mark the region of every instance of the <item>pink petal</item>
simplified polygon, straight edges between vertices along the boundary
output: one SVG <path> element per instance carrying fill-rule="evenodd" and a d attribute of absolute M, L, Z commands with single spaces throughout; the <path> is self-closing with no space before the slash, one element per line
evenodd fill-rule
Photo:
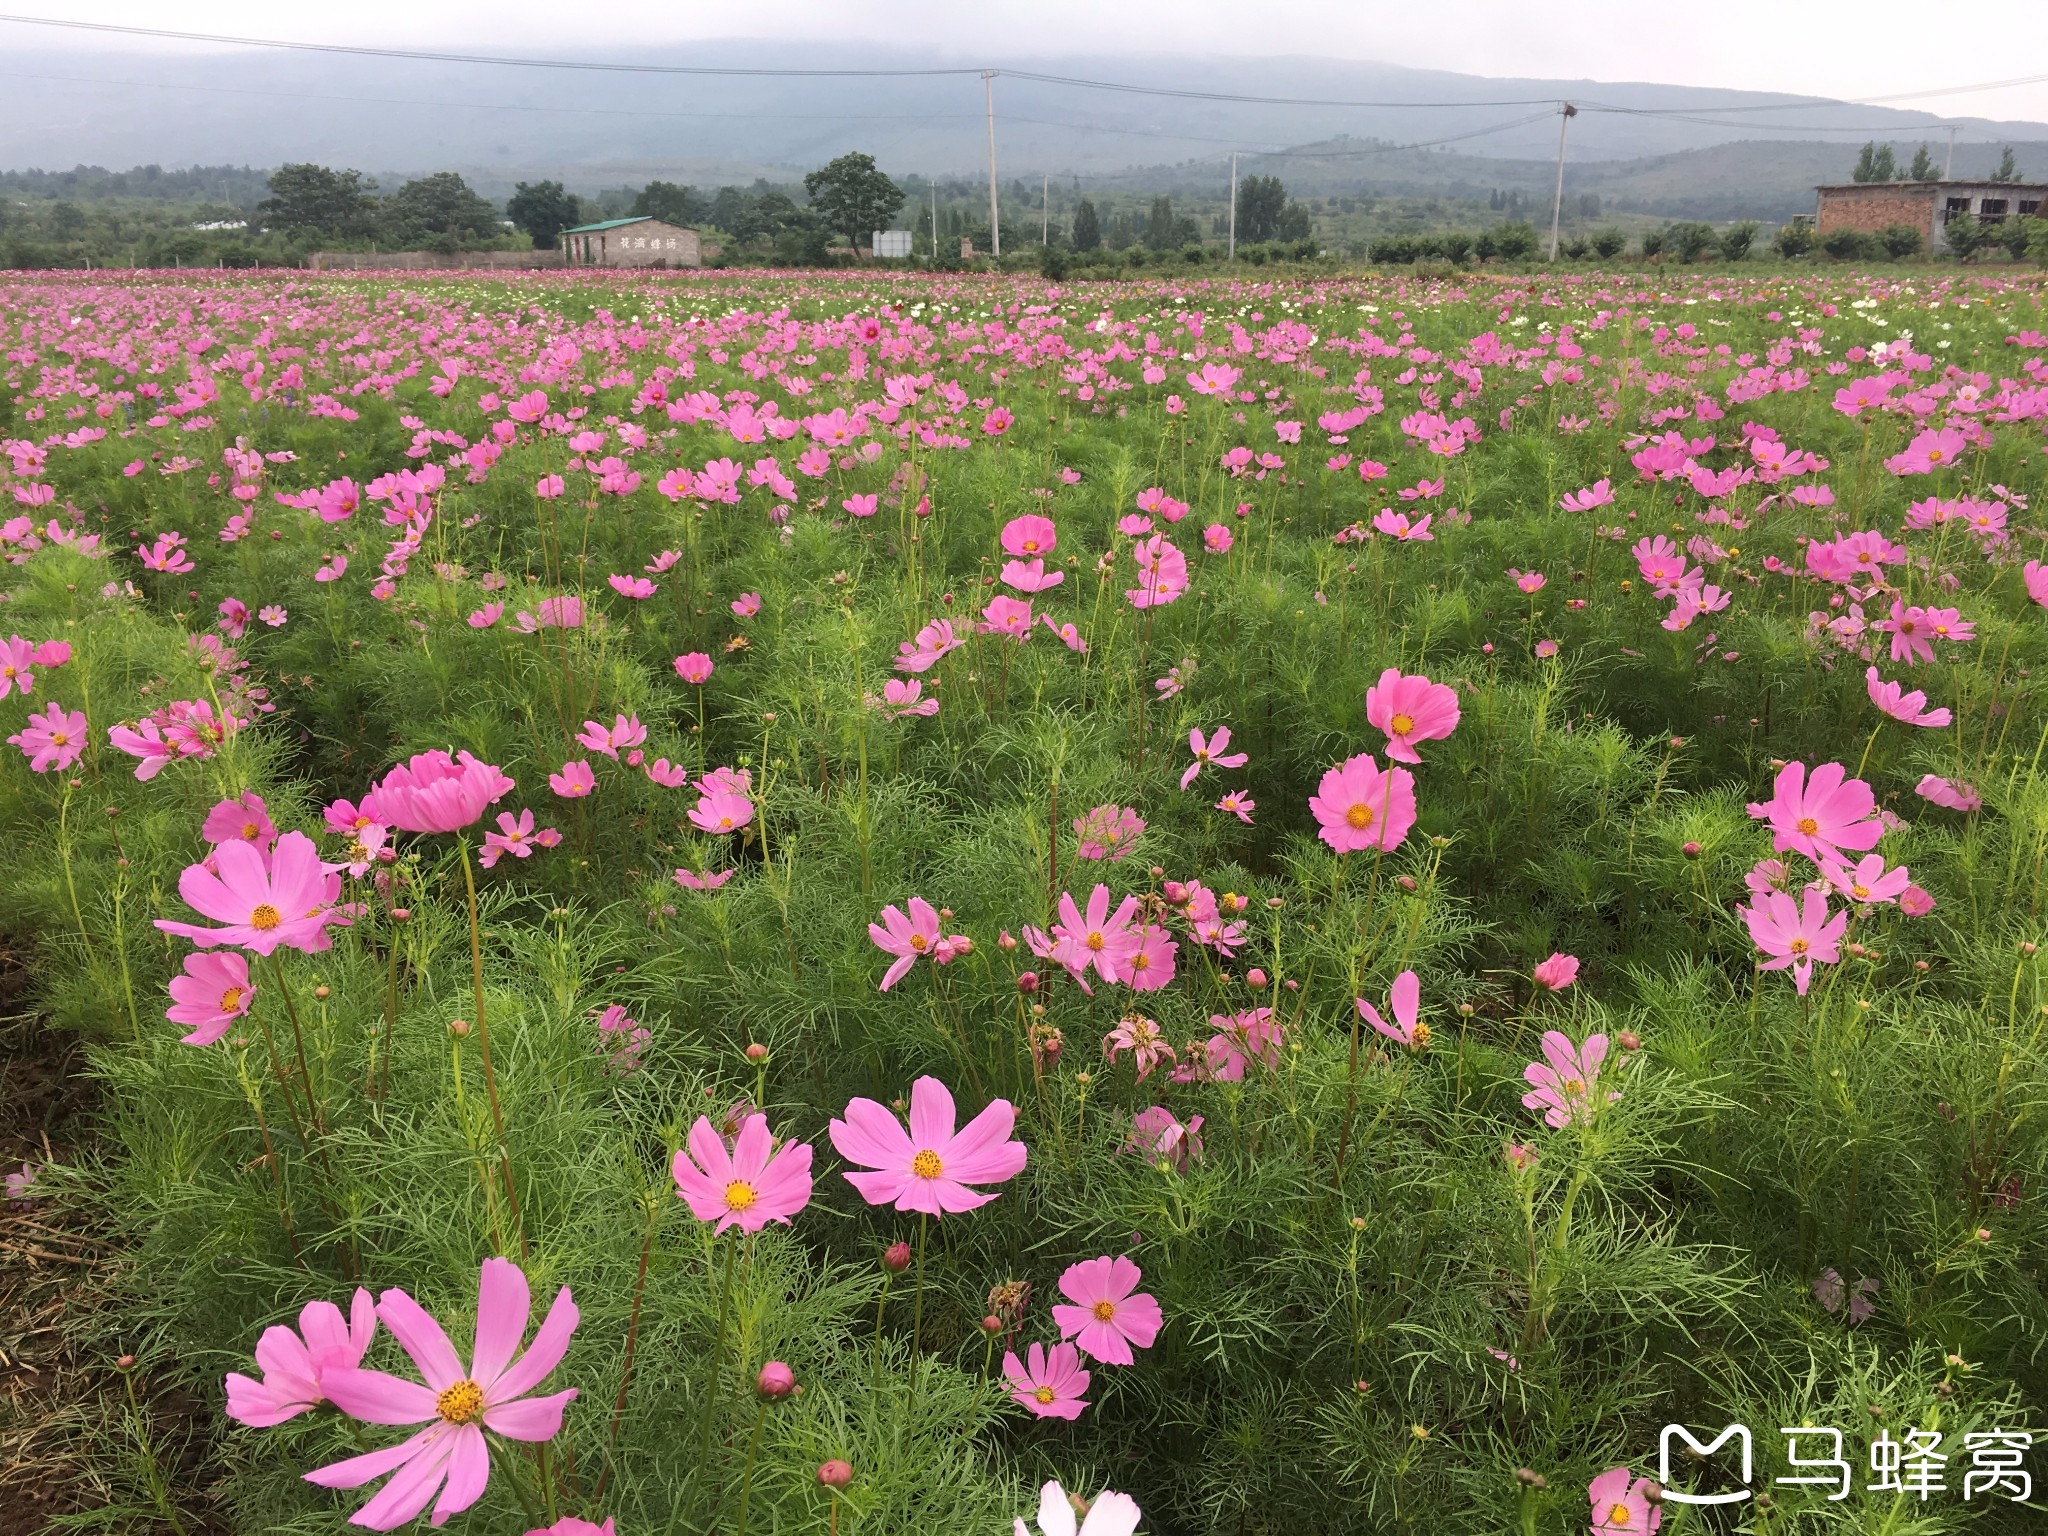
<path fill-rule="evenodd" d="M 332 1489 L 359 1487 L 407 1463 L 443 1431 L 444 1425 L 438 1421 L 399 1444 L 342 1460 L 303 1474 L 304 1480 Z"/>
<path fill-rule="evenodd" d="M 472 1426 L 466 1426 L 454 1437 L 447 1463 L 447 1482 L 433 1513 L 431 1524 L 438 1527 L 450 1516 L 469 1508 L 481 1497 L 487 1485 L 490 1471 L 489 1454 L 482 1433 Z"/>
<path fill-rule="evenodd" d="M 872 1168 L 907 1169 L 915 1150 L 901 1122 L 885 1107 L 874 1100 L 856 1097 L 847 1104 L 844 1119 L 831 1121 L 828 1133 L 834 1147 L 846 1160 Z"/>
<path fill-rule="evenodd" d="M 369 1424 L 398 1425 L 422 1423 L 437 1417 L 435 1392 L 424 1386 L 378 1371 L 349 1366 L 334 1366 L 321 1374 L 321 1392 L 344 1412 Z"/>
<path fill-rule="evenodd" d="M 927 1182 L 915 1179 L 905 1170 L 889 1170 L 874 1172 L 848 1172 L 843 1175 L 870 1205 L 895 1204 L 908 1184 Z"/>
<path fill-rule="evenodd" d="M 520 1346 L 530 1317 L 530 1293 L 526 1279 L 519 1267 L 501 1256 L 484 1260 L 481 1271 L 471 1376 L 488 1392 Z"/>
<path fill-rule="evenodd" d="M 989 1104 L 940 1151 L 947 1176 L 960 1182 L 974 1184 L 1004 1181 L 1017 1175 L 1027 1163 L 1027 1150 L 1023 1144 L 1009 1139 L 1015 1123 L 1015 1107 L 1001 1099 Z"/>
<path fill-rule="evenodd" d="M 502 1405 L 532 1390 L 559 1364 L 568 1346 L 580 1316 L 568 1287 L 564 1286 L 557 1293 L 544 1320 L 525 1352 L 493 1384 L 486 1384 L 487 1405 Z"/>
<path fill-rule="evenodd" d="M 465 1379 L 465 1373 L 449 1339 L 439 1324 L 404 1291 L 395 1288 L 384 1291 L 377 1310 L 386 1326 L 418 1367 L 428 1388 L 437 1393 Z"/>
<path fill-rule="evenodd" d="M 513 1439 L 531 1442 L 549 1441 L 559 1433 L 565 1408 L 578 1394 L 577 1389 L 571 1388 L 546 1397 L 532 1397 L 488 1407 L 483 1414 L 482 1423 L 491 1431 Z"/>
<path fill-rule="evenodd" d="M 943 1149 L 953 1137 L 957 1120 L 957 1110 L 950 1091 L 936 1078 L 921 1075 L 912 1085 L 909 1114 L 910 1138 L 913 1146 L 919 1148 Z"/>
<path fill-rule="evenodd" d="M 456 1437 L 465 1431 L 475 1436 L 480 1433 L 470 1426 L 450 1426 L 444 1423 L 427 1432 L 429 1437 L 414 1456 L 351 1519 L 351 1523 L 389 1531 L 416 1518 L 431 1501 L 444 1480 Z"/>

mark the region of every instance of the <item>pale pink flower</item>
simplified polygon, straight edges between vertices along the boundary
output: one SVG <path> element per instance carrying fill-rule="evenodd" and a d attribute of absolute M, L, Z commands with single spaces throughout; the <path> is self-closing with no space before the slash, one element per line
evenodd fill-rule
<path fill-rule="evenodd" d="M 1875 816 L 1875 797 L 1866 782 L 1849 777 L 1840 763 L 1824 763 L 1808 773 L 1803 762 L 1787 762 L 1775 778 L 1773 798 L 1767 803 L 1749 803 L 1749 816 L 1770 821 L 1776 852 L 1797 852 L 1818 864 L 1824 855 L 1841 858 L 1847 851 L 1863 852 L 1875 847 L 1884 829 Z"/>
<path fill-rule="evenodd" d="M 1852 867 L 1830 859 L 1823 860 L 1820 866 L 1822 874 L 1837 894 L 1857 903 L 1880 904 L 1893 902 L 1910 884 L 1910 873 L 1904 864 L 1888 871 L 1882 856 L 1872 852 Z"/>
<path fill-rule="evenodd" d="M 1360 1017 L 1382 1035 L 1414 1050 L 1426 1050 L 1430 1041 L 1430 1027 L 1419 1018 L 1419 978 L 1413 969 L 1404 969 L 1395 979 L 1390 990 L 1389 1009 L 1395 1021 L 1392 1025 L 1385 1021 L 1372 1003 L 1362 998 L 1354 999 Z"/>
<path fill-rule="evenodd" d="M 970 1186 L 1004 1182 L 1020 1173 L 1028 1160 L 1025 1145 L 1010 1138 L 1016 1112 L 1008 1100 L 996 1099 L 956 1133 L 957 1113 L 952 1095 L 939 1080 L 922 1075 L 911 1086 L 908 1130 L 884 1105 L 859 1096 L 848 1103 L 844 1119 L 831 1121 L 828 1132 L 835 1148 L 846 1160 L 871 1171 L 843 1175 L 870 1205 L 889 1204 L 902 1211 L 941 1215 L 969 1211 L 997 1197 Z"/>
<path fill-rule="evenodd" d="M 764 1114 L 747 1116 L 730 1151 L 708 1117 L 699 1116 L 688 1134 L 686 1147 L 675 1154 L 671 1170 L 679 1191 L 698 1221 L 715 1222 L 714 1234 L 736 1225 L 745 1233 L 757 1232 L 771 1220 L 787 1224 L 812 1198 L 812 1147 L 803 1143 L 775 1145 Z"/>
<path fill-rule="evenodd" d="M 1635 1479 L 1632 1483 L 1629 1467 L 1617 1466 L 1597 1476 L 1587 1487 L 1592 1509 L 1592 1536 L 1650 1536 L 1660 1528 L 1662 1516 L 1661 1502 L 1653 1503 L 1648 1496 L 1654 1485 L 1647 1479 Z"/>
<path fill-rule="evenodd" d="M 1905 724 L 1927 728 L 1945 727 L 1951 722 L 1952 714 L 1948 707 L 1926 710 L 1926 693 L 1921 690 L 1905 691 L 1902 684 L 1882 680 L 1874 664 L 1866 670 L 1866 686 L 1871 702 L 1883 713 Z"/>
<path fill-rule="evenodd" d="M 1532 978 L 1536 986 L 1542 990 L 1554 992 L 1561 991 L 1572 985 L 1576 979 L 1580 968 L 1580 962 L 1576 957 L 1557 951 L 1535 966 Z"/>
<path fill-rule="evenodd" d="M 916 959 L 932 952 L 940 937 L 941 921 L 936 910 L 919 896 L 909 900 L 909 914 L 892 903 L 883 909 L 881 925 L 870 924 L 868 930 L 872 941 L 895 959 L 884 975 L 878 990 L 886 992 L 911 969 Z"/>
<path fill-rule="evenodd" d="M 168 988 L 173 1004 L 164 1015 L 171 1022 L 193 1026 L 191 1032 L 181 1037 L 181 1043 L 204 1047 L 220 1039 L 236 1020 L 248 1014 L 255 993 L 244 958 L 233 951 L 201 951 L 185 956 L 181 974 L 170 979 Z"/>
<path fill-rule="evenodd" d="M 565 764 L 559 772 L 551 773 L 548 781 L 553 792 L 560 798 L 584 798 L 595 792 L 596 784 L 594 774 L 588 761 L 580 759 Z"/>
<path fill-rule="evenodd" d="M 714 669 L 713 661 L 708 654 L 701 652 L 692 652 L 675 657 L 673 664 L 677 675 L 685 682 L 700 686 L 712 676 Z"/>
<path fill-rule="evenodd" d="M 1206 737 L 1200 728 L 1191 729 L 1188 740 L 1194 759 L 1181 777 L 1180 788 L 1187 790 L 1204 767 L 1235 768 L 1244 766 L 1248 761 L 1248 755 L 1242 752 L 1226 754 L 1232 733 L 1227 725 L 1218 728 L 1212 737 Z"/>
<path fill-rule="evenodd" d="M 1163 1322 L 1162 1310 L 1153 1296 L 1135 1291 L 1143 1276 L 1137 1263 L 1122 1255 L 1100 1257 L 1071 1265 L 1061 1275 L 1060 1288 L 1070 1304 L 1054 1304 L 1051 1313 L 1064 1338 L 1071 1338 L 1082 1353 L 1105 1364 L 1129 1365 L 1134 1362 L 1133 1347 L 1150 1348 Z"/>
<path fill-rule="evenodd" d="M 1173 1062 L 1177 1053 L 1167 1044 L 1157 1021 L 1133 1012 L 1121 1018 L 1115 1028 L 1103 1037 L 1104 1058 L 1112 1065 L 1125 1050 L 1133 1054 L 1137 1081 L 1141 1082 L 1162 1061 Z"/>
<path fill-rule="evenodd" d="M 1814 962 L 1835 963 L 1839 958 L 1839 943 L 1847 928 L 1848 912 L 1829 914 L 1826 896 L 1809 886 L 1796 899 L 1788 893 L 1773 891 L 1757 894 L 1750 904 L 1737 908 L 1759 950 L 1769 957 L 1758 966 L 1760 970 L 1792 969 L 1798 995 L 1807 994 Z"/>
<path fill-rule="evenodd" d="M 1387 734 L 1387 754 L 1392 761 L 1420 763 L 1415 743 L 1446 738 L 1457 728 L 1461 711 L 1456 690 L 1419 674 L 1406 675 L 1391 666 L 1383 671 L 1377 683 L 1367 689 L 1366 708 L 1368 722 Z"/>
<path fill-rule="evenodd" d="M 1590 1095 L 1608 1051 L 1608 1038 L 1603 1034 L 1590 1035 L 1580 1048 L 1559 1030 L 1546 1031 L 1540 1040 L 1545 1061 L 1529 1063 L 1523 1074 L 1535 1090 L 1523 1096 L 1524 1108 L 1543 1111 L 1546 1124 L 1560 1129 L 1593 1108 Z M 1619 1092 L 1609 1092 L 1607 1102 L 1619 1100 Z"/>
<path fill-rule="evenodd" d="M 1078 1353 L 1071 1343 L 1056 1344 L 1049 1355 L 1042 1344 L 1034 1342 L 1028 1348 L 1028 1366 L 1012 1351 L 1006 1351 L 1003 1368 L 1012 1399 L 1037 1417 L 1055 1417 L 1070 1421 L 1078 1418 L 1086 1406 L 1085 1395 L 1091 1374 L 1081 1367 Z"/>
<path fill-rule="evenodd" d="M 358 1365 L 376 1335 L 376 1315 L 370 1291 L 357 1288 L 346 1321 L 336 1304 L 322 1300 L 307 1303 L 300 1312 L 298 1331 L 279 1324 L 265 1329 L 255 1349 L 255 1362 L 263 1374 L 260 1381 L 238 1372 L 226 1375 L 226 1414 L 237 1422 L 253 1428 L 275 1427 L 328 1401 L 320 1383 L 325 1371 Z"/>
<path fill-rule="evenodd" d="M 1397 766 L 1383 772 L 1370 754 L 1360 754 L 1325 772 L 1309 805 L 1320 826 L 1319 837 L 1339 853 L 1375 848 L 1388 852 L 1400 845 L 1416 820 L 1416 804 L 1412 774 Z"/>

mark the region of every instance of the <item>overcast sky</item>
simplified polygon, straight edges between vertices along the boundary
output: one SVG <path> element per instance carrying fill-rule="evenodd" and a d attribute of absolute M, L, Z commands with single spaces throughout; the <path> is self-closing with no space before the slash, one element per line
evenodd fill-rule
<path fill-rule="evenodd" d="M 313 10 L 250 0 L 18 0 L 22 14 L 313 41 L 505 50 L 618 51 L 642 44 L 743 37 L 815 42 L 842 38 L 939 46 L 999 64 L 1006 53 L 1054 54 L 1094 50 L 1337 56 L 1479 74 L 1650 81 L 1868 99 L 2040 76 L 2034 83 L 1890 102 L 1939 113 L 2048 121 L 2048 27 L 2043 0 L 1951 0 L 1934 8 L 1895 0 L 1713 0 L 1696 6 L 1656 5 L 1647 0 L 1245 0 L 1051 0 L 965 4 L 957 0 L 782 0 L 758 6 L 694 6 L 674 0 L 603 0 L 591 5 L 556 0 L 361 0 Z M 134 48 L 138 41 L 0 23 L 0 54 L 32 40 L 48 46 Z"/>

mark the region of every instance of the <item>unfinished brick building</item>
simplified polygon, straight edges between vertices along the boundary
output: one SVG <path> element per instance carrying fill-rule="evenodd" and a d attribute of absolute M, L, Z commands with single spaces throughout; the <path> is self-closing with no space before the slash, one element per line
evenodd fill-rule
<path fill-rule="evenodd" d="M 2048 184 L 1947 181 L 1862 182 L 1819 186 L 1815 229 L 1820 237 L 1841 229 L 1875 233 L 1896 225 L 1917 229 L 1931 252 L 1946 249 L 1945 228 L 1952 219 L 1970 216 L 1994 225 L 2010 218 L 2042 216 L 2044 198 L 2048 198 Z"/>
<path fill-rule="evenodd" d="M 562 245 L 567 264 L 574 266 L 701 268 L 704 257 L 698 230 L 676 226 L 645 216 L 633 216 L 574 227 L 561 232 Z"/>

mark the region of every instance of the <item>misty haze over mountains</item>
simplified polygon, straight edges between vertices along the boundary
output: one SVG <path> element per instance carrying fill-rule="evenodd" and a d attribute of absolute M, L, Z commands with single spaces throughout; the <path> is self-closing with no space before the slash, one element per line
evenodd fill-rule
<path fill-rule="evenodd" d="M 18 48 L 0 59 L 0 157 L 6 169 L 311 161 L 393 175 L 456 168 L 489 193 L 538 176 L 557 176 L 579 191 L 656 175 L 692 182 L 782 180 L 853 148 L 867 150 L 894 173 L 985 175 L 986 131 L 979 75 L 807 78 L 631 75 L 177 45 L 157 51 Z M 1872 136 L 1947 153 L 1947 120 L 1922 111 L 1838 103 L 1817 107 L 1780 94 L 1635 83 L 1490 78 L 1331 58 L 1235 58 L 1100 54 L 1001 58 L 1008 69 L 1212 93 L 1462 105 L 1300 107 L 1116 93 L 1005 76 L 995 81 L 999 175 L 1121 183 L 1127 173 L 1218 181 L 1230 151 L 1327 145 L 1332 156 L 1242 162 L 1309 190 L 1541 185 L 1556 150 L 1557 98 L 1582 106 L 1570 129 L 1568 187 L 1659 205 L 1674 197 L 1711 215 L 1775 214 L 1809 201 L 1814 180 L 1845 179 L 1857 145 Z M 726 42 L 645 49 L 630 62 L 741 67 L 967 69 L 988 62 L 911 47 Z M 2048 124 L 1958 118 L 1957 174 L 1981 174 L 2011 142 L 2027 175 L 2048 174 Z M 1386 152 L 1385 147 L 1443 140 L 1444 147 Z"/>

